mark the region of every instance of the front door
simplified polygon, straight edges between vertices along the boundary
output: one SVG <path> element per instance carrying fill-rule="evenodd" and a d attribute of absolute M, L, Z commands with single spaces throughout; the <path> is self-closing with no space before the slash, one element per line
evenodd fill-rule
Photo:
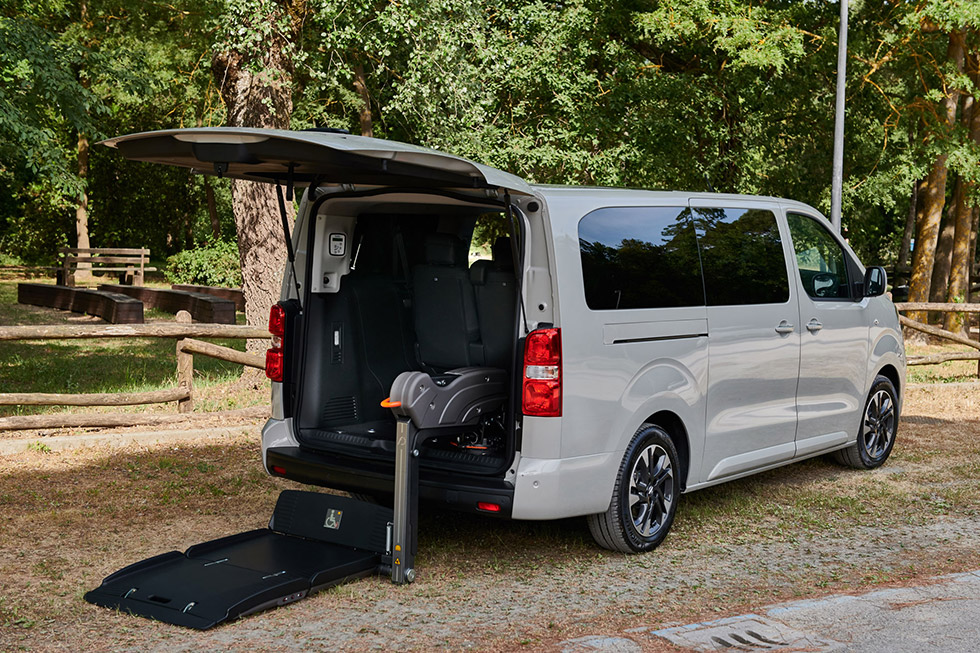
<path fill-rule="evenodd" d="M 706 483 L 790 459 L 795 453 L 796 413 L 796 387 L 799 369 L 800 331 L 796 284 L 789 283 L 791 249 L 779 226 L 773 207 L 730 199 L 722 206 L 693 203 L 704 277 L 709 333 L 709 361 L 705 448 L 700 479 Z"/>
<path fill-rule="evenodd" d="M 787 221 L 793 242 L 798 273 L 796 283 L 800 290 L 800 323 L 802 330 L 800 376 L 797 394 L 798 411 L 797 456 L 813 455 L 855 438 L 867 389 L 869 330 L 867 319 L 867 298 L 854 299 L 854 282 L 859 278 L 860 270 L 825 224 L 815 217 L 796 212 L 788 212 Z"/>

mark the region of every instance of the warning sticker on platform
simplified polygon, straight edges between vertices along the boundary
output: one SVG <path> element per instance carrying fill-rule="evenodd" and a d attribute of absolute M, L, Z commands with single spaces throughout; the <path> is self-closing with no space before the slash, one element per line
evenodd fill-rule
<path fill-rule="evenodd" d="M 324 526 L 326 528 L 335 530 L 340 528 L 343 510 L 329 509 L 326 515 Z"/>

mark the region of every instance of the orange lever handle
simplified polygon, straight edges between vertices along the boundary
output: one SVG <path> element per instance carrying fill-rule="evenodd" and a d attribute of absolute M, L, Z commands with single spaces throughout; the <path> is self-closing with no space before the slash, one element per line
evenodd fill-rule
<path fill-rule="evenodd" d="M 384 408 L 394 408 L 402 406 L 400 401 L 391 401 L 390 397 L 382 401 L 380 405 Z"/>

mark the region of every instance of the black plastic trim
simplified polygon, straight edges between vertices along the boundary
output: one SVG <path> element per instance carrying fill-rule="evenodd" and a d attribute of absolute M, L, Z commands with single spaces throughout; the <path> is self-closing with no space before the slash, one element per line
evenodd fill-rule
<path fill-rule="evenodd" d="M 283 469 L 285 473 L 272 473 L 298 482 L 357 493 L 365 493 L 384 498 L 393 495 L 394 471 L 393 462 L 377 462 L 360 459 L 322 454 L 297 447 L 273 447 L 266 451 L 267 469 L 272 470 L 274 466 Z M 430 501 L 460 511 L 508 518 L 512 515 L 514 490 L 512 484 L 499 478 L 464 476 L 423 468 L 420 472 L 419 497 L 424 501 Z M 499 504 L 502 510 L 498 513 L 489 513 L 477 510 L 477 501 L 487 501 Z"/>
<path fill-rule="evenodd" d="M 622 344 L 648 342 L 666 341 L 688 339 L 694 339 L 708 337 L 708 333 L 699 333 L 695 334 L 688 334 L 668 336 L 649 337 L 618 339 L 614 340 L 612 344 Z"/>

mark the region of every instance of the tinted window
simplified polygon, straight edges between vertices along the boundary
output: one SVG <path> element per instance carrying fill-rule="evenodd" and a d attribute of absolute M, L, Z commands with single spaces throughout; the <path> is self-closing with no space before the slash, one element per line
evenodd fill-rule
<path fill-rule="evenodd" d="M 757 209 L 699 208 L 694 212 L 703 270 L 705 290 L 708 306 L 781 303 L 788 301 L 789 294 L 787 270 L 775 215 L 771 211 Z"/>
<path fill-rule="evenodd" d="M 589 308 L 595 310 L 673 307 L 704 305 L 704 297 L 696 240 L 689 210 L 683 207 L 612 207 L 597 210 L 584 217 L 579 223 L 579 236 L 586 300 Z"/>
<path fill-rule="evenodd" d="M 847 271 L 843 249 L 832 235 L 817 221 L 806 216 L 789 213 L 787 219 L 803 287 L 810 297 L 819 299 L 834 298 L 843 298 L 850 299 Z"/>

